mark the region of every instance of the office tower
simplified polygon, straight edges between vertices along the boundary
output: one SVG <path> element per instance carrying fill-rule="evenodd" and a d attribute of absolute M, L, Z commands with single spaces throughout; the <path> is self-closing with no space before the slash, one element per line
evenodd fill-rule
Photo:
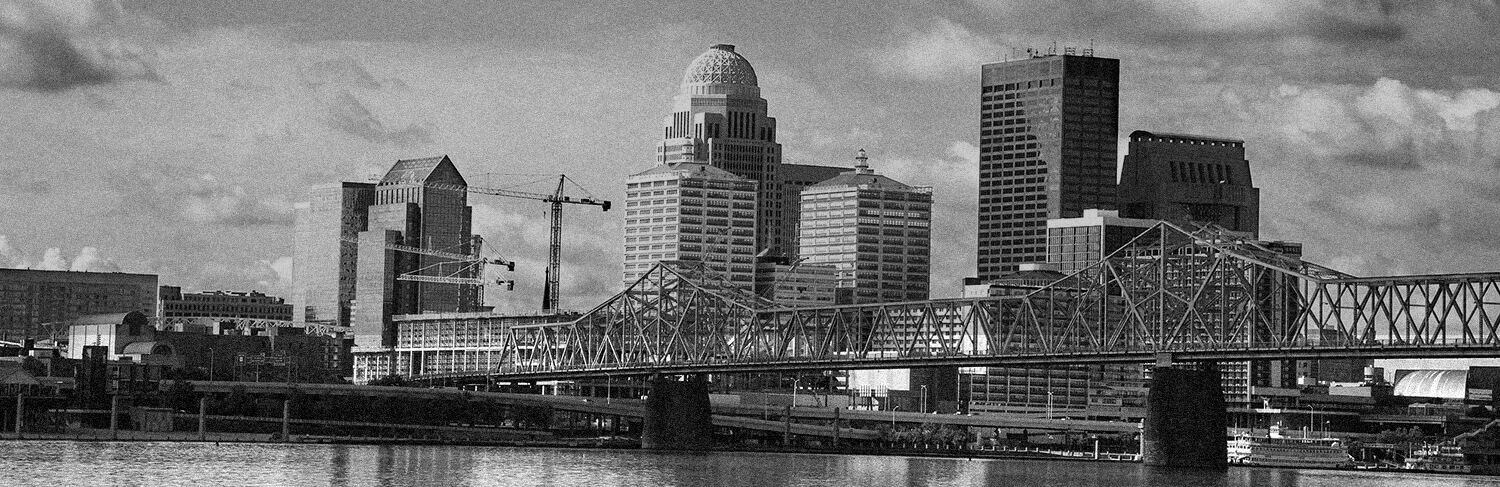
<path fill-rule="evenodd" d="M 1092 50 L 1084 50 L 1082 55 L 1035 54 L 1026 59 L 983 65 L 981 77 L 979 231 L 977 276 L 985 282 L 1018 269 L 1020 264 L 1045 262 L 1046 224 L 1047 219 L 1079 217 L 1088 208 L 1113 209 L 1116 198 L 1116 155 L 1119 61 L 1092 56 Z"/>
<path fill-rule="evenodd" d="M 1157 224 L 1159 220 L 1121 218 L 1115 210 L 1086 209 L 1082 217 L 1073 218 L 1053 219 L 1047 221 L 1047 249 L 1046 260 L 1050 267 L 1063 274 L 1072 274 L 1099 261 Z"/>
<path fill-rule="evenodd" d="M 735 45 L 715 44 L 693 61 L 686 70 L 673 104 L 672 113 L 664 119 L 663 140 L 657 144 L 657 164 L 702 163 L 756 182 L 758 206 L 755 242 L 756 252 L 795 259 L 795 228 L 798 215 L 795 204 L 803 186 L 837 175 L 844 168 L 783 164 L 781 146 L 777 141 L 776 119 L 768 115 L 767 101 L 761 96 L 756 73 L 748 61 L 735 51 Z"/>
<path fill-rule="evenodd" d="M 795 307 L 829 306 L 835 304 L 837 272 L 832 266 L 806 264 L 802 262 L 791 263 L 781 258 L 760 258 L 757 262 L 755 294 L 780 306 Z"/>
<path fill-rule="evenodd" d="M 1252 238 L 1258 238 L 1259 190 L 1253 186 L 1249 164 L 1245 157 L 1244 142 L 1240 140 L 1158 132 L 1136 131 L 1130 134 L 1129 150 L 1125 157 L 1119 191 L 1121 216 L 1133 218 L 1145 218 L 1172 221 L 1193 229 L 1192 222 L 1214 223 L 1228 230 L 1246 233 Z"/>
<path fill-rule="evenodd" d="M 472 210 L 467 205 L 466 182 L 447 156 L 398 160 L 377 184 L 351 183 L 315 187 L 310 201 L 298 205 L 295 308 L 294 321 L 332 322 L 353 327 L 357 347 L 367 351 L 393 346 L 395 333 L 391 315 L 436 312 L 466 312 L 480 309 L 480 287 L 453 281 L 478 277 L 469 263 L 452 259 L 452 254 L 473 255 L 479 241 L 472 233 Z"/>
<path fill-rule="evenodd" d="M 837 291 L 839 304 L 928 300 L 930 285 L 930 232 L 932 197 L 930 187 L 913 187 L 877 174 L 868 166 L 865 151 L 859 150 L 853 169 L 802 190 L 799 253 L 809 264 L 832 265 L 837 271 Z"/>
<path fill-rule="evenodd" d="M 665 163 L 628 177 L 626 187 L 624 242 L 624 281 L 628 287 L 660 261 L 679 261 L 690 264 L 703 263 L 707 269 L 748 290 L 754 287 L 757 190 L 756 182 L 701 163 Z"/>
<path fill-rule="evenodd" d="M 294 256 L 293 322 L 317 322 L 343 326 L 351 325 L 351 306 L 355 296 L 356 244 L 358 233 L 364 229 L 369 207 L 374 200 L 374 183 L 343 182 L 313 186 L 309 192 L 309 201 L 296 204 Z"/>
<path fill-rule="evenodd" d="M 156 275 L 109 272 L 79 272 L 21 269 L 0 269 L 0 339 L 15 341 L 50 337 L 52 330 L 44 329 L 41 324 L 67 321 L 85 315 L 139 311 L 151 316 L 156 314 L 156 292 L 158 279 Z"/>

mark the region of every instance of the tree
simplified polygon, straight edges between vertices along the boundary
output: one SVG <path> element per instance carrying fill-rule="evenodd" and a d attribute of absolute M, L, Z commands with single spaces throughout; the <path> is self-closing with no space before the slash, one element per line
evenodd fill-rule
<path fill-rule="evenodd" d="M 164 405 L 174 410 L 179 411 L 195 412 L 198 406 L 197 401 L 198 397 L 191 383 L 185 380 L 174 380 L 165 392 Z"/>
<path fill-rule="evenodd" d="M 394 386 L 403 387 L 408 385 L 407 381 L 402 376 L 393 374 L 369 382 L 368 385 L 377 386 Z"/>

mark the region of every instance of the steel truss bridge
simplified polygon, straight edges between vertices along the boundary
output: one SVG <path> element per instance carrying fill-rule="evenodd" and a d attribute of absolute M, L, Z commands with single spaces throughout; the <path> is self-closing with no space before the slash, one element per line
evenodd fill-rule
<path fill-rule="evenodd" d="M 1182 361 L 1373 357 L 1500 357 L 1500 273 L 1358 278 L 1284 254 L 1262 244 L 1215 228 L 1188 229 L 1162 222 L 1097 263 L 1040 287 L 1014 287 L 1011 295 L 909 302 L 802 308 L 777 307 L 693 266 L 659 265 L 625 290 L 572 321 L 504 327 L 481 349 L 428 350 L 448 354 L 443 367 L 426 367 L 412 378 L 459 380 L 539 380 L 651 374 L 720 373 L 792 370 L 1151 362 L 1165 358 Z M 471 351 L 487 354 L 484 362 L 452 358 Z"/>

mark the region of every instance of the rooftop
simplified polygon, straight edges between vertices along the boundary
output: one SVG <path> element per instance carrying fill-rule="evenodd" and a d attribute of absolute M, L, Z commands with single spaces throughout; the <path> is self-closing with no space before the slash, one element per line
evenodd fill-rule
<path fill-rule="evenodd" d="M 728 44 L 714 44 L 705 52 L 696 58 L 686 69 L 681 84 L 684 88 L 694 85 L 717 84 L 732 84 L 750 86 L 758 86 L 758 80 L 755 72 L 749 61 L 734 51 L 736 46 Z"/>

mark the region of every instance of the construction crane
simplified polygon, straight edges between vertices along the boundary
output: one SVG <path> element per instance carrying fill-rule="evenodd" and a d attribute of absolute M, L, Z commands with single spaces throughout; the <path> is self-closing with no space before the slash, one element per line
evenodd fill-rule
<path fill-rule="evenodd" d="M 429 188 L 444 189 L 481 194 L 543 201 L 550 205 L 550 233 L 547 264 L 542 302 L 542 312 L 554 312 L 559 308 L 560 284 L 560 262 L 562 237 L 562 208 L 564 204 L 574 204 L 600 206 L 602 210 L 607 212 L 612 204 L 608 201 L 591 197 L 585 198 L 575 198 L 564 194 L 568 176 L 559 174 L 556 190 L 551 194 L 527 192 L 503 189 L 456 185 L 445 183 L 428 182 L 423 185 Z"/>

